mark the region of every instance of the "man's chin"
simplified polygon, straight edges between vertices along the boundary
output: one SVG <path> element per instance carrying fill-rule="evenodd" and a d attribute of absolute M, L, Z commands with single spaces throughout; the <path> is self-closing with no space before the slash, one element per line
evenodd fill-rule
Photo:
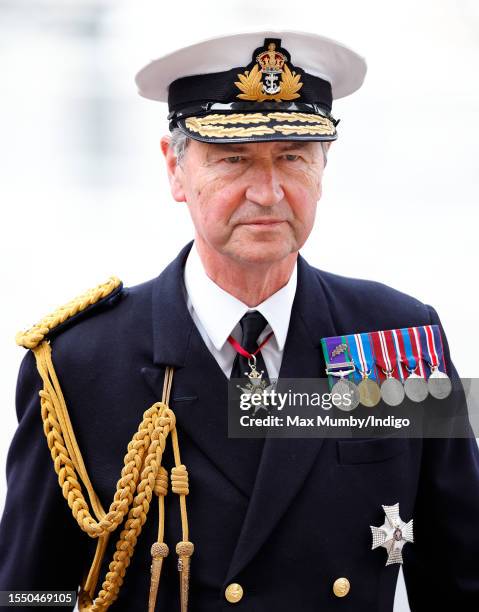
<path fill-rule="evenodd" d="M 289 255 L 292 251 L 287 242 L 282 242 L 281 244 L 277 244 L 265 241 L 261 243 L 256 242 L 251 244 L 246 243 L 240 248 L 235 248 L 233 253 L 231 253 L 232 258 L 241 263 L 251 265 L 264 265 L 276 263 L 282 260 Z"/>

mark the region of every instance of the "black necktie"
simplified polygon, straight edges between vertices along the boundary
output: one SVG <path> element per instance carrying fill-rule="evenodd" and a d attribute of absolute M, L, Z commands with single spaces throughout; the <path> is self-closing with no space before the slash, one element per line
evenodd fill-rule
<path fill-rule="evenodd" d="M 264 438 L 244 438 L 232 440 L 236 447 L 241 448 L 242 461 L 245 471 L 248 475 L 248 479 L 251 483 L 249 489 L 252 490 L 265 441 Z M 257 339 L 265 327 L 267 322 L 263 315 L 257 311 L 249 311 L 244 315 L 240 321 L 242 332 L 242 339 L 237 339 L 243 348 L 252 353 L 258 349 Z M 244 372 L 250 372 L 247 358 L 237 352 L 233 365 L 231 374 L 231 378 L 243 379 L 245 381 L 240 383 L 243 387 L 249 380 Z M 259 371 L 264 370 L 263 378 L 267 379 L 267 371 L 260 350 L 256 355 L 256 366 Z"/>
<path fill-rule="evenodd" d="M 258 338 L 268 323 L 265 317 L 257 310 L 247 312 L 240 321 L 242 332 L 242 339 L 238 340 L 242 347 L 250 353 L 254 353 L 258 348 Z M 251 368 L 248 364 L 248 358 L 237 352 L 233 365 L 231 374 L 231 378 L 243 378 L 247 382 L 246 372 L 250 372 Z M 260 350 L 256 355 L 256 368 L 259 372 L 264 371 L 263 378 L 269 385 L 268 373 Z"/>

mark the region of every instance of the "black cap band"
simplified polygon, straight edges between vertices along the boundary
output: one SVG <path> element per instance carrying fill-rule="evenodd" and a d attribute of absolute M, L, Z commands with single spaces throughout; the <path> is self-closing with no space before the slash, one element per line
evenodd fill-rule
<path fill-rule="evenodd" d="M 241 67 L 227 71 L 209 74 L 189 76 L 177 79 L 171 83 L 169 88 L 168 103 L 170 111 L 177 111 L 187 107 L 201 106 L 209 102 L 230 103 L 237 98 L 238 89 L 235 85 L 239 74 L 245 69 Z M 294 68 L 297 74 L 300 74 L 303 85 L 301 89 L 301 102 L 315 104 L 330 113 L 332 106 L 332 95 L 331 84 L 326 80 L 306 74 L 300 68 Z M 259 102 L 254 109 L 252 103 L 241 108 L 255 110 L 266 109 L 263 102 Z M 275 110 L 286 110 L 287 102 L 273 102 Z M 241 103 L 240 98 L 237 103 Z"/>

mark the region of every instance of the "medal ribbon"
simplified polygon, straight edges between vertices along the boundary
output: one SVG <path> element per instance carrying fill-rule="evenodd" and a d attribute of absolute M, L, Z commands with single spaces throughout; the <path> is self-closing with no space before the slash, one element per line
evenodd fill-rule
<path fill-rule="evenodd" d="M 440 370 L 447 374 L 446 364 L 444 357 L 444 350 L 441 332 L 438 325 L 432 325 L 431 327 L 433 335 L 435 348 L 438 359 L 438 364 Z"/>
<path fill-rule="evenodd" d="M 353 334 L 347 337 L 348 343 L 350 347 L 352 357 L 357 369 L 356 374 L 359 381 L 363 378 L 362 374 L 370 373 L 367 377 L 377 381 L 377 373 L 372 352 L 370 339 L 368 333 L 361 333 L 359 334 Z"/>
<path fill-rule="evenodd" d="M 426 378 L 426 370 L 425 363 L 430 363 L 433 367 L 438 366 L 440 371 L 447 373 L 444 360 L 444 351 L 441 333 L 438 325 L 406 328 L 326 338 L 322 339 L 323 352 L 327 365 L 334 365 L 352 360 L 356 368 L 355 372 L 347 377 L 356 381 L 362 380 L 361 372 L 371 371 L 370 378 L 377 381 L 381 381 L 386 377 L 381 370 L 389 371 L 395 377 L 404 382 L 410 376 L 406 366 L 419 375 Z M 347 348 L 338 353 L 337 348 L 344 343 L 349 349 L 350 359 Z"/>
<path fill-rule="evenodd" d="M 377 371 L 379 380 L 388 378 L 384 372 L 389 372 L 390 375 L 394 376 L 394 371 L 397 367 L 397 358 L 393 335 L 393 330 L 383 331 L 371 332 L 370 335 L 375 356 L 375 362 L 379 367 Z"/>
<path fill-rule="evenodd" d="M 349 347 L 345 336 L 339 336 L 337 337 L 330 337 L 325 339 L 326 341 L 323 345 L 323 350 L 327 366 L 328 365 L 333 365 L 351 361 L 348 351 Z M 339 352 L 337 350 L 340 346 L 343 350 Z"/>
<path fill-rule="evenodd" d="M 323 353 L 325 358 L 326 366 L 339 364 L 352 361 L 349 355 L 349 348 L 346 336 L 337 336 L 335 337 L 322 338 Z M 338 379 L 329 373 L 328 377 L 330 388 L 336 383 Z M 344 377 L 345 378 L 351 380 L 353 375 L 352 373 Z M 338 353 L 338 348 L 343 349 Z M 345 367 L 344 369 L 350 369 Z"/>
<path fill-rule="evenodd" d="M 440 331 L 437 325 L 430 325 L 426 326 L 418 327 L 422 352 L 427 357 L 427 361 L 431 370 L 437 368 L 441 371 L 445 371 L 445 366 L 443 356 L 443 352 L 442 341 Z"/>
<path fill-rule="evenodd" d="M 425 377 L 424 367 L 422 357 L 418 332 L 418 328 L 414 327 L 410 328 L 403 328 L 399 330 L 398 337 L 400 349 L 401 359 L 408 366 L 410 370 L 419 375 Z"/>
<path fill-rule="evenodd" d="M 411 336 L 411 344 L 413 348 L 413 352 L 414 356 L 418 361 L 419 367 L 419 373 L 422 377 L 426 378 L 426 373 L 424 365 L 425 363 L 425 357 L 422 350 L 421 345 L 419 331 L 419 327 L 413 327 L 408 329 Z"/>
<path fill-rule="evenodd" d="M 269 340 L 273 335 L 275 331 L 271 331 L 263 341 L 253 353 L 249 352 L 243 347 L 230 335 L 227 339 L 237 352 L 248 359 L 257 354 Z"/>
<path fill-rule="evenodd" d="M 394 348 L 396 357 L 396 362 L 399 375 L 402 382 L 407 378 L 408 374 L 402 359 L 401 354 L 401 347 L 400 342 L 401 334 L 395 329 L 391 331 L 392 339 L 394 344 Z"/>

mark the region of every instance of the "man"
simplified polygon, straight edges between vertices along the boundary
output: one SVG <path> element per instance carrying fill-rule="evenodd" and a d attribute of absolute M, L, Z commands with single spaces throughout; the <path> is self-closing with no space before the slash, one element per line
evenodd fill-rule
<path fill-rule="evenodd" d="M 402 544 L 406 584 L 412 611 L 479 609 L 479 569 L 475 559 L 479 544 L 479 454 L 474 439 L 365 438 L 361 439 L 240 439 L 227 436 L 228 379 L 245 377 L 248 366 L 271 378 L 323 378 L 326 366 L 320 339 L 354 333 L 441 324 L 433 308 L 384 285 L 337 276 L 312 267 L 298 254 L 312 230 L 329 148 L 337 133 L 331 112 L 331 101 L 360 87 L 366 71 L 364 60 L 341 44 L 311 34 L 263 32 L 209 40 L 151 63 L 136 76 L 141 95 L 169 103 L 172 136 L 161 139 L 173 198 L 188 205 L 196 236 L 157 278 L 126 290 L 115 278 L 62 308 L 16 339 L 30 350 L 21 365 L 17 391 L 18 428 L 7 458 L 8 494 L 0 531 L 0 589 L 73 590 L 83 583 L 80 609 L 177 610 L 181 609 L 195 611 L 239 609 L 262 612 L 294 610 L 392 611 L 399 563 L 388 563 L 384 550 L 371 550 L 371 525 L 382 525 L 385 508 L 399 504 L 403 523 L 391 536 Z M 158 464 L 173 468 L 172 489 L 180 497 L 166 493 L 166 477 Z M 446 343 L 443 354 L 448 373 L 458 383 Z M 409 520 L 414 520 L 414 537 L 403 538 Z M 149 509 L 154 492 L 159 501 L 159 515 Z M 91 503 L 91 512 L 78 483 L 81 479 Z M 155 578 L 150 580 L 150 548 L 154 542 L 152 567 Z M 117 530 L 132 505 L 118 542 Z"/>

